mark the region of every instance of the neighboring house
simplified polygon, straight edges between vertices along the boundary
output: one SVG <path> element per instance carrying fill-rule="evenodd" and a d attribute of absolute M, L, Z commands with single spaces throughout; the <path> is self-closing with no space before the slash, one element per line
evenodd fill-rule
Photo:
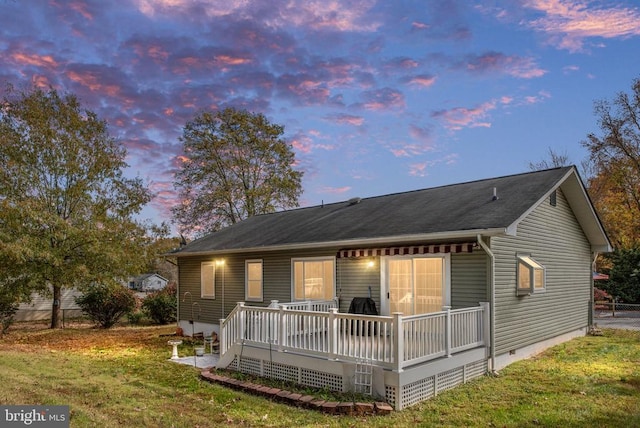
<path fill-rule="evenodd" d="M 44 297 L 37 293 L 33 293 L 31 303 L 21 303 L 15 315 L 14 320 L 20 321 L 46 320 L 51 318 L 52 307 L 53 301 L 52 297 Z M 77 317 L 82 315 L 82 311 L 75 301 L 75 298 L 80 296 L 81 292 L 75 289 L 64 288 L 61 292 L 61 311 L 60 316 L 64 319 L 70 317 Z"/>
<path fill-rule="evenodd" d="M 155 273 L 150 274 L 143 274 L 131 279 L 129 282 L 129 288 L 137 291 L 146 292 L 156 291 L 165 288 L 168 282 L 168 280 L 160 275 Z"/>
<path fill-rule="evenodd" d="M 179 268 L 179 323 L 185 332 L 220 333 L 220 366 L 316 386 L 344 390 L 371 391 L 382 396 L 399 409 L 433 396 L 440 391 L 535 354 L 550 346 L 585 334 L 592 321 L 593 261 L 598 253 L 611 251 L 610 243 L 574 166 L 547 170 L 311 207 L 252 217 L 192 242 L 175 252 Z M 380 315 L 348 314 L 355 297 L 375 305 Z"/>

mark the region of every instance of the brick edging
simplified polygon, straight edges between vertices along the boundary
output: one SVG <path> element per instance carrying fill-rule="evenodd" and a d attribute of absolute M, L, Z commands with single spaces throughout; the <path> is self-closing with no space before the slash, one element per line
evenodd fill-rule
<path fill-rule="evenodd" d="M 326 401 L 313 396 L 296 393 L 236 379 L 210 372 L 209 370 L 205 370 L 200 373 L 201 378 L 210 382 L 217 383 L 252 394 L 266 397 L 287 404 L 335 415 L 386 415 L 391 413 L 394 409 L 386 402 L 362 403 Z"/>

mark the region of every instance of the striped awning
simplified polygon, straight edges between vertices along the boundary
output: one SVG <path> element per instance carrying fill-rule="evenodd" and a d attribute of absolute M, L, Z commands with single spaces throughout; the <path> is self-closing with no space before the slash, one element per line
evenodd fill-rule
<path fill-rule="evenodd" d="M 462 243 L 444 244 L 390 247 L 378 248 L 350 249 L 343 249 L 338 252 L 338 258 L 362 257 L 385 256 L 392 256 L 411 255 L 445 253 L 454 253 L 471 252 L 476 245 L 474 241 L 473 243 Z"/>

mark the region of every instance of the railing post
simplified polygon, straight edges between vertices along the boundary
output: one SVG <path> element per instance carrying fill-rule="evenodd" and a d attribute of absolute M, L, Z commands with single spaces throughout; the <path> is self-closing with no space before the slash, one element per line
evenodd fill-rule
<path fill-rule="evenodd" d="M 490 309 L 489 302 L 480 302 L 480 307 L 481 305 L 483 309 L 482 314 L 482 334 L 481 336 L 483 340 L 484 345 L 488 348 L 492 346 L 490 342 L 490 333 L 489 335 L 490 327 L 490 316 L 489 318 Z"/>
<path fill-rule="evenodd" d="M 225 319 L 219 319 L 219 324 L 220 326 L 219 331 L 220 335 L 219 339 L 220 345 L 220 356 L 222 357 L 226 352 L 228 348 L 227 347 L 227 339 L 226 341 L 227 333 L 227 328 L 224 324 Z"/>
<path fill-rule="evenodd" d="M 241 342 L 242 342 L 246 339 L 245 335 L 246 327 L 246 313 L 244 307 L 244 302 L 239 302 L 237 303 L 238 309 L 238 313 L 239 317 L 238 318 L 239 322 L 238 323 L 238 327 L 239 331 L 236 333 L 239 337 Z"/>
<path fill-rule="evenodd" d="M 279 301 L 277 300 L 271 300 L 271 302 L 269 306 L 267 307 L 272 308 L 278 308 Z"/>
<path fill-rule="evenodd" d="M 338 335 L 338 325 L 336 315 L 339 309 L 335 308 L 331 308 L 329 311 L 329 324 L 328 326 L 329 330 L 328 334 L 329 342 L 329 359 L 335 360 L 337 355 Z"/>
<path fill-rule="evenodd" d="M 393 316 L 394 346 L 394 359 L 393 363 L 394 367 L 394 371 L 398 372 L 402 372 L 402 364 L 404 361 L 404 334 L 402 322 L 402 312 L 395 312 L 391 315 Z"/>
<path fill-rule="evenodd" d="M 451 337 L 452 333 L 451 316 L 451 306 L 444 306 L 443 309 L 445 309 L 446 314 L 445 325 L 445 342 L 446 356 L 451 358 L 451 346 L 452 342 Z"/>
<path fill-rule="evenodd" d="M 280 304 L 278 314 L 278 319 L 277 321 L 280 326 L 279 332 L 278 343 L 278 350 L 282 353 L 284 350 L 286 334 L 288 329 L 286 325 L 285 308 Z"/>

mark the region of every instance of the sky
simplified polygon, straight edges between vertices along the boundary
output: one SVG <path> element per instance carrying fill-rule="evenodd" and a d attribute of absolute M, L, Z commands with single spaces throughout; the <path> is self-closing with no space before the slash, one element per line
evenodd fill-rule
<path fill-rule="evenodd" d="M 296 155 L 295 168 L 303 172 L 301 207 L 445 185 L 529 171 L 529 164 L 549 159 L 549 150 L 568 157 L 577 166 L 589 155 L 581 144 L 589 133 L 600 133 L 593 103 L 630 90 L 633 80 L 640 77 L 640 4 L 636 1 L 546 0 L 445 0 L 441 1 L 341 0 L 48 0 L 34 1 L 0 0 L 0 83 L 23 88 L 36 87 L 74 93 L 84 106 L 108 122 L 110 134 L 127 147 L 127 176 L 143 178 L 156 196 L 139 216 L 157 223 L 171 221 L 171 207 L 179 203 L 172 180 L 184 154 L 179 139 L 185 124 L 201 112 L 233 107 L 264 114 L 270 122 L 282 125 Z"/>

